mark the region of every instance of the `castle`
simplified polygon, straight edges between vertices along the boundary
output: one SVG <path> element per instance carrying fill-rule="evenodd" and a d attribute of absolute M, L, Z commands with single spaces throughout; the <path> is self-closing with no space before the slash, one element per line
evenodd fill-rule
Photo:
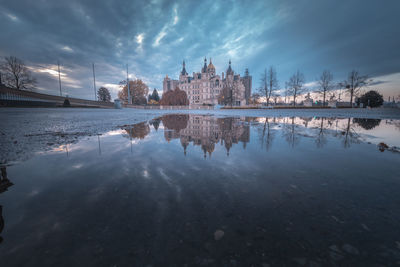
<path fill-rule="evenodd" d="M 179 80 L 173 80 L 166 75 L 163 81 L 163 94 L 170 90 L 174 90 L 177 86 L 181 90 L 185 91 L 188 97 L 190 105 L 206 105 L 227 104 L 237 106 L 247 105 L 251 95 L 252 77 L 246 68 L 245 77 L 240 77 L 240 74 L 235 74 L 231 66 L 231 62 L 229 59 L 229 65 L 225 76 L 223 71 L 221 76 L 216 74 L 216 70 L 210 58 L 210 62 L 207 66 L 207 60 L 205 57 L 204 61 L 204 65 L 200 72 L 195 73 L 194 71 L 192 76 L 188 75 L 185 66 L 185 61 L 183 61 L 182 68 L 179 76 Z"/>

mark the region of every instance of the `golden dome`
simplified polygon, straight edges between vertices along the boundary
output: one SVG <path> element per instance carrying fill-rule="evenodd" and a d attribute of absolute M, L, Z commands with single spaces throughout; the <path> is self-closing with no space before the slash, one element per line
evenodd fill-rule
<path fill-rule="evenodd" d="M 213 65 L 210 57 L 210 62 L 207 68 L 210 69 L 215 69 L 214 65 Z"/>

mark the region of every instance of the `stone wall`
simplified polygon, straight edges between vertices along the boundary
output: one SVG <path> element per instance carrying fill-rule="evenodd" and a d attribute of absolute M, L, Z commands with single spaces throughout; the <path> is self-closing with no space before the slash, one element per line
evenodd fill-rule
<path fill-rule="evenodd" d="M 62 96 L 58 96 L 45 94 L 29 91 L 24 90 L 20 90 L 9 88 L 3 85 L 0 85 L 0 105 L 7 106 L 62 106 L 66 97 Z M 113 108 L 114 104 L 111 102 L 104 102 L 74 98 L 68 97 L 69 100 L 72 107 L 76 106 L 89 107 L 109 108 Z"/>

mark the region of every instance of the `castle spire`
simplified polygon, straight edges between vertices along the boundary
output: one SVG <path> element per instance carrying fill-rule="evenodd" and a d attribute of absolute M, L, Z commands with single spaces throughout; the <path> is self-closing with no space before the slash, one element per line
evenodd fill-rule
<path fill-rule="evenodd" d="M 183 60 L 182 67 L 181 75 L 186 75 L 189 73 L 186 72 L 185 65 L 185 60 Z"/>
<path fill-rule="evenodd" d="M 208 72 L 207 71 L 207 60 L 205 56 L 204 61 L 204 65 L 202 71 L 204 73 Z"/>
<path fill-rule="evenodd" d="M 230 74 L 234 75 L 233 74 L 233 71 L 231 67 L 231 61 L 229 58 L 229 64 L 228 68 L 226 72 L 227 76 Z"/>

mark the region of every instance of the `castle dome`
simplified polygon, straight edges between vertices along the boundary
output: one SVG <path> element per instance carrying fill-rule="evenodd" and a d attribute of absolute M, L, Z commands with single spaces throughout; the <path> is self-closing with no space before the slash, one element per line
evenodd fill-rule
<path fill-rule="evenodd" d="M 214 69 L 215 71 L 215 68 L 213 64 L 212 63 L 212 62 L 210 57 L 210 62 L 207 68 L 210 69 Z"/>

